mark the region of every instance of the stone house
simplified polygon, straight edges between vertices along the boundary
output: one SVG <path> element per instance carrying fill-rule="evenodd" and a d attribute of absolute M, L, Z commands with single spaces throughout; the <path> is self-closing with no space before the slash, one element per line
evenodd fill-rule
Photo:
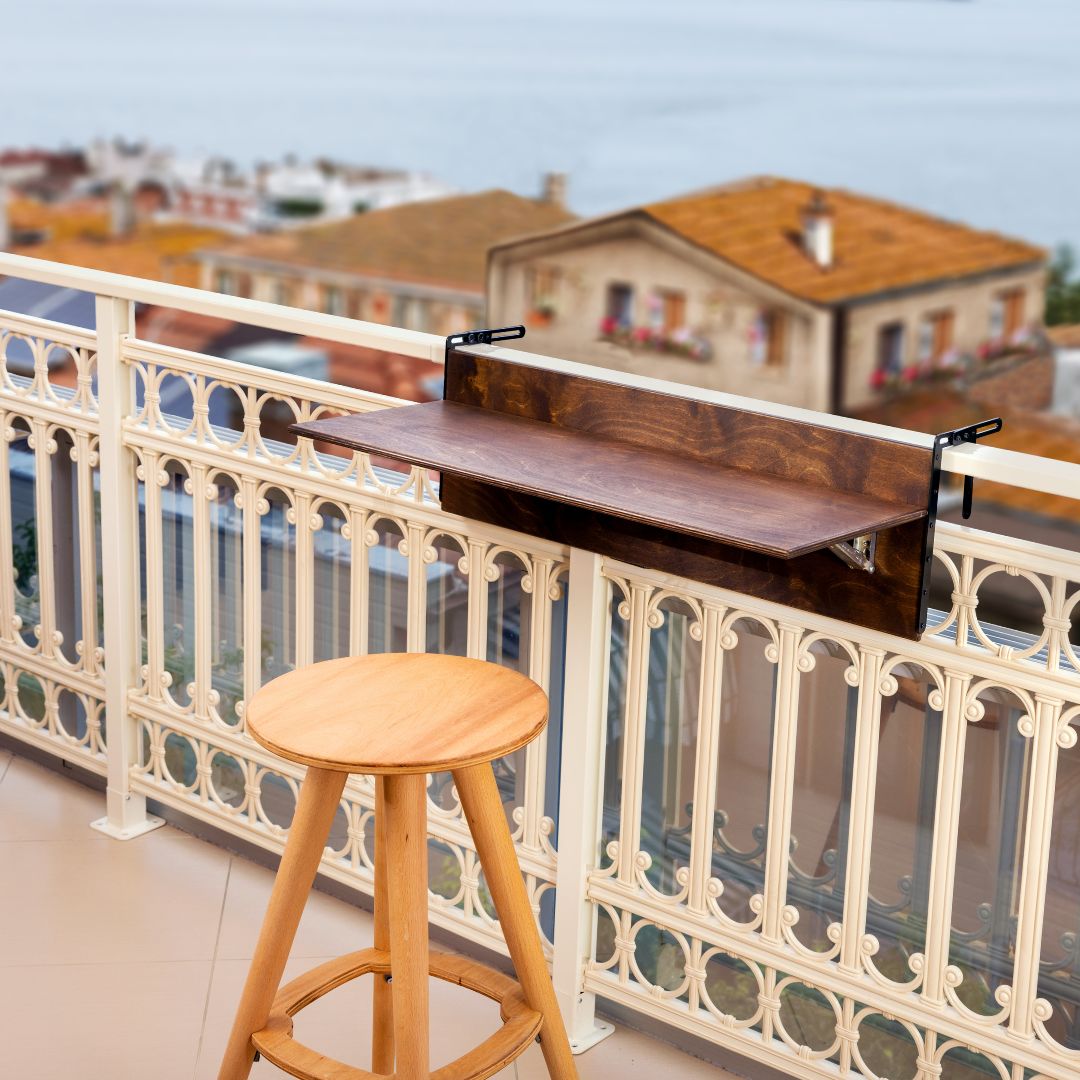
<path fill-rule="evenodd" d="M 1041 326 L 1046 254 L 1038 247 L 863 195 L 764 176 L 551 229 L 541 234 L 496 244 L 488 255 L 488 319 L 494 324 L 527 324 L 527 350 L 811 409 L 846 413 L 875 402 L 894 384 L 930 378 L 959 362 L 1001 349 Z"/>

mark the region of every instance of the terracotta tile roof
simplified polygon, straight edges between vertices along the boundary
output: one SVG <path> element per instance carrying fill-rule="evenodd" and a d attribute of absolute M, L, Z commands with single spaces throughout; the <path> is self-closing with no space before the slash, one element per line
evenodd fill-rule
<path fill-rule="evenodd" d="M 483 293 L 487 252 L 493 244 L 574 221 L 574 216 L 564 208 L 496 189 L 482 193 L 416 202 L 362 214 L 345 221 L 243 240 L 217 249 L 221 254 L 322 269 L 436 284 Z"/>
<path fill-rule="evenodd" d="M 825 189 L 823 195 L 834 212 L 834 260 L 831 268 L 821 268 L 805 253 L 801 243 L 801 212 L 818 189 L 812 184 L 771 177 L 761 177 L 645 206 L 640 211 L 692 242 L 793 295 L 815 303 L 827 304 L 880 292 L 1045 261 L 1046 252 L 1030 244 L 946 220 L 888 202 L 838 189 Z"/>
<path fill-rule="evenodd" d="M 1060 348 L 1069 349 L 1080 349 L 1080 324 L 1065 324 L 1046 328 L 1046 333 L 1052 344 Z"/>
<path fill-rule="evenodd" d="M 16 229 L 43 230 L 48 234 L 44 242 L 14 246 L 11 251 L 29 256 L 97 270 L 191 286 L 199 285 L 198 267 L 192 256 L 196 250 L 221 241 L 225 234 L 219 231 L 177 223 L 140 222 L 130 236 L 120 239 L 110 237 L 108 213 L 102 200 L 94 200 L 48 205 L 30 200 L 18 200 L 11 205 L 11 222 Z"/>

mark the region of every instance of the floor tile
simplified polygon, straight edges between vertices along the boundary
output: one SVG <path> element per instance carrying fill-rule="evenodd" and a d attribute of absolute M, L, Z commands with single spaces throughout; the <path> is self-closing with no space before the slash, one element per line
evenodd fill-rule
<path fill-rule="evenodd" d="M 370 1069 L 371 996 L 372 976 L 364 976 L 333 991 L 297 1015 L 294 1030 L 298 1040 L 348 1064 Z M 496 1030 L 500 1022 L 496 1003 L 458 987 L 433 980 L 430 986 L 432 1067 L 436 1068 L 460 1056 Z M 247 960 L 225 960 L 215 964 L 210 1001 L 195 1080 L 214 1080 L 248 968 Z M 330 957 L 292 958 L 286 968 L 285 981 L 299 975 Z M 266 1080 L 282 1075 L 265 1062 L 259 1062 L 252 1071 L 252 1080 Z M 505 1070 L 506 1080 L 512 1080 L 513 1071 Z"/>
<path fill-rule="evenodd" d="M 670 1077 L 680 1080 L 734 1080 L 734 1075 L 721 1068 L 685 1054 L 666 1044 L 627 1028 L 617 1027 L 615 1033 L 574 1059 L 578 1069 L 580 1080 L 609 1080 L 613 1078 Z M 517 1080 L 549 1080 L 540 1046 L 532 1046 L 517 1060 Z"/>
<path fill-rule="evenodd" d="M 3 1076 L 43 1080 L 192 1080 L 211 967 L 209 961 L 160 963 L 57 965 L 0 968 L 0 1015 L 4 1017 Z"/>
<path fill-rule="evenodd" d="M 165 828 L 128 842 L 8 842 L 0 848 L 0 964 L 59 964 L 212 959 L 224 899 L 229 856 L 225 851 Z"/>
<path fill-rule="evenodd" d="M 274 880 L 273 871 L 238 857 L 233 859 L 223 913 L 218 951 L 218 959 L 249 959 L 253 953 Z M 291 953 L 292 956 L 310 957 L 339 955 L 372 945 L 372 916 L 367 912 L 314 889 L 309 896 Z"/>
<path fill-rule="evenodd" d="M 0 841 L 109 840 L 104 834 L 90 828 L 90 822 L 105 815 L 105 795 L 17 755 L 12 760 L 0 783 Z"/>

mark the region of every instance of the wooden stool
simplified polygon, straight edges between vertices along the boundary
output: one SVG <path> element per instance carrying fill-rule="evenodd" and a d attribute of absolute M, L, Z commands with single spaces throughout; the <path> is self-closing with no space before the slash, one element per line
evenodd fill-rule
<path fill-rule="evenodd" d="M 325 661 L 279 677 L 260 690 L 247 705 L 247 729 L 258 742 L 281 757 L 309 766 L 220 1071 L 218 1080 L 246 1079 L 257 1052 L 290 1074 L 309 1080 L 370 1080 L 376 1074 L 407 1080 L 483 1080 L 510 1064 L 538 1035 L 550 1076 L 556 1080 L 576 1080 L 577 1075 L 490 762 L 525 745 L 539 734 L 547 720 L 547 696 L 525 676 L 486 662 L 440 655 L 385 654 Z M 374 947 L 326 963 L 279 989 L 281 977 L 349 773 L 376 774 Z M 451 770 L 520 983 L 464 958 L 428 953 L 426 773 Z M 375 974 L 371 1072 L 335 1061 L 292 1039 L 292 1015 L 336 987 L 366 972 Z M 501 1002 L 502 1029 L 462 1057 L 430 1073 L 428 975 L 457 983 Z"/>

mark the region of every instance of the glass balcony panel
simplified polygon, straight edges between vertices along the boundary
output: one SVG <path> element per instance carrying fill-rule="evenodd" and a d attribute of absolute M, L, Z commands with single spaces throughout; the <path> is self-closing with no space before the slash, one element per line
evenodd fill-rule
<path fill-rule="evenodd" d="M 563 726 L 563 707 L 569 585 L 568 574 L 564 571 L 558 579 L 557 599 L 551 600 L 549 677 L 549 711 L 544 788 L 544 805 L 546 838 L 552 848 L 557 849 L 559 817 L 559 797 Z M 544 893 L 544 902 L 550 894 Z"/>
<path fill-rule="evenodd" d="M 705 975 L 702 992 L 704 1007 L 715 1015 L 733 1017 L 736 1022 L 747 1021 L 757 1013 L 759 1008 L 758 998 L 761 991 L 760 969 L 755 970 L 743 959 L 717 948 L 705 946 L 703 954 Z"/>
<path fill-rule="evenodd" d="M 445 655 L 466 656 L 468 648 L 468 632 L 469 576 L 462 568 L 466 553 L 460 542 L 451 536 L 444 534 L 431 539 L 429 547 L 436 553 L 433 562 L 426 564 L 427 586 L 427 606 L 426 651 Z"/>
<path fill-rule="evenodd" d="M 18 416 L 10 420 L 13 437 L 9 443 L 9 475 L 11 507 L 12 553 L 15 589 L 15 613 L 21 621 L 20 633 L 23 641 L 30 647 L 35 647 L 38 643 L 34 628 L 40 624 L 41 615 L 38 570 L 37 526 L 36 517 L 36 467 L 34 451 L 29 445 L 30 426 Z"/>
<path fill-rule="evenodd" d="M 295 813 L 297 790 L 295 782 L 271 770 L 260 770 L 257 781 L 260 790 L 258 806 L 260 818 L 273 829 L 287 830 Z"/>
<path fill-rule="evenodd" d="M 219 698 L 214 710 L 218 718 L 228 724 L 239 723 L 237 708 L 244 696 L 244 657 L 243 634 L 244 617 L 243 534 L 243 513 L 236 503 L 239 491 L 235 481 L 227 475 L 218 475 L 213 479 L 218 494 L 209 504 L 210 530 L 210 561 L 213 584 L 211 591 L 211 683 Z"/>
<path fill-rule="evenodd" d="M 857 720 L 858 689 L 847 681 L 858 670 L 847 650 L 837 642 L 823 639 L 812 642 L 806 656 L 814 665 L 800 676 L 788 891 L 788 902 L 800 915 L 793 932 L 804 945 L 818 952 L 827 952 L 834 947 L 828 935 L 829 926 L 842 922 L 850 807 L 851 771 Z"/>
<path fill-rule="evenodd" d="M 465 657 L 468 651 L 469 597 L 469 576 L 461 567 L 465 565 L 466 553 L 461 543 L 450 535 L 443 534 L 430 539 L 429 549 L 435 552 L 434 561 L 425 564 L 427 586 L 426 635 L 426 652 Z M 459 805 L 450 771 L 431 773 L 428 788 L 429 797 L 434 805 L 449 813 L 459 813 Z"/>
<path fill-rule="evenodd" d="M 210 788 L 212 797 L 225 806 L 234 809 L 244 806 L 246 779 L 244 768 L 233 755 L 220 751 L 211 756 Z"/>
<path fill-rule="evenodd" d="M 940 1080 L 993 1080 L 1008 1075 L 1008 1066 L 1003 1062 L 999 1065 L 1000 1060 L 978 1052 L 967 1046 L 954 1046 L 940 1058 L 941 1071 L 939 1075 Z M 1035 1080 L 1035 1073 L 1029 1073 L 1024 1080 Z"/>
<path fill-rule="evenodd" d="M 638 981 L 649 988 L 655 987 L 681 998 L 680 988 L 685 989 L 687 956 L 681 939 L 670 931 L 644 919 L 634 921 L 631 931 L 634 947 L 632 955 L 632 968 Z"/>
<path fill-rule="evenodd" d="M 1011 984 L 1027 799 L 1027 782 L 1031 743 L 1018 729 L 1018 722 L 1029 712 L 1015 693 L 991 686 L 977 697 L 986 712 L 980 721 L 968 725 L 964 758 L 949 960 L 964 977 L 955 990 L 960 1001 L 971 1011 L 986 1015 L 997 1013 L 1003 1004 L 995 997 L 1000 989 Z"/>
<path fill-rule="evenodd" d="M 83 639 L 81 591 L 80 531 L 81 527 L 78 486 L 77 463 L 71 458 L 74 446 L 70 432 L 58 427 L 54 433 L 56 451 L 49 457 L 52 499 L 51 518 L 54 552 L 68 553 L 63 557 L 53 557 L 56 627 L 62 638 L 58 649 L 71 665 L 79 664 L 79 644 Z"/>
<path fill-rule="evenodd" d="M 654 888 L 666 894 L 678 893 L 681 887 L 675 875 L 690 864 L 689 845 L 693 804 L 701 677 L 701 627 L 696 611 L 684 600 L 668 596 L 656 606 L 663 623 L 651 630 L 649 644 L 648 688 L 642 780 L 640 850 L 652 858 L 645 874 Z"/>
<path fill-rule="evenodd" d="M 931 674 L 914 663 L 901 663 L 890 670 L 897 687 L 895 694 L 882 696 L 879 714 L 879 743 L 873 828 L 869 870 L 869 891 L 866 931 L 880 943 L 872 961 L 880 974 L 900 985 L 914 980 L 908 958 L 924 951 L 942 722 L 942 714 L 929 702 L 938 685 Z"/>
<path fill-rule="evenodd" d="M 182 707 L 190 706 L 192 699 L 191 691 L 195 677 L 195 593 L 193 540 L 192 495 L 184 488 L 189 478 L 186 468 L 175 460 L 162 463 L 168 481 L 160 490 L 162 582 L 164 641 L 164 667 L 171 680 L 167 690 L 172 700 Z"/>
<path fill-rule="evenodd" d="M 57 695 L 57 720 L 60 731 L 70 740 L 81 745 L 88 745 L 89 735 L 88 717 L 85 698 L 81 694 L 62 688 Z"/>
<path fill-rule="evenodd" d="M 611 860 L 607 852 L 608 845 L 620 840 L 623 770 L 628 650 L 628 618 L 619 611 L 626 600 L 620 587 L 612 583 L 609 607 L 610 634 L 609 638 L 606 731 L 604 764 L 600 866 L 609 865 Z"/>
<path fill-rule="evenodd" d="M 1053 1012 L 1046 1024 L 1047 1031 L 1055 1041 L 1075 1052 L 1080 1051 L 1080 746 L 1074 745 L 1060 749 L 1056 778 L 1041 953 L 1041 969 L 1037 994 L 1051 1004 Z M 1080 735 L 1080 716 L 1073 716 L 1071 736 Z M 1068 731 L 1064 742 L 1071 742 Z"/>
<path fill-rule="evenodd" d="M 165 773 L 175 786 L 190 790 L 197 784 L 197 754 L 194 744 L 186 737 L 171 731 L 165 738 L 163 764 Z"/>
<path fill-rule="evenodd" d="M 486 656 L 488 660 L 526 675 L 530 673 L 531 626 L 534 595 L 521 586 L 529 570 L 517 555 L 503 551 L 490 562 L 496 578 L 487 582 L 488 598 L 488 615 Z M 526 756 L 529 751 L 523 748 L 492 762 L 508 823 L 512 832 L 517 828 L 513 811 L 524 803 L 525 793 Z"/>
<path fill-rule="evenodd" d="M 743 617 L 731 624 L 731 647 L 724 649 L 717 762 L 716 798 L 713 825 L 712 875 L 723 883 L 723 891 L 716 903 L 731 918 L 743 923 L 753 921 L 750 898 L 762 892 L 766 854 L 767 814 L 776 687 L 776 665 L 766 655 L 774 640 L 766 627 L 755 619 Z"/>
<path fill-rule="evenodd" d="M 347 513 L 335 503 L 321 503 L 317 511 L 323 525 L 313 533 L 313 586 L 314 592 L 313 625 L 314 629 L 313 658 L 316 662 L 350 655 L 350 612 L 352 561 L 351 557 L 352 543 L 348 536 Z"/>
<path fill-rule="evenodd" d="M 44 727 L 47 719 L 47 701 L 45 688 L 35 675 L 22 671 L 17 674 L 16 707 L 23 720 L 33 727 Z"/>
<path fill-rule="evenodd" d="M 823 1054 L 836 1044 L 836 1026 L 842 1023 L 841 1011 L 835 997 L 801 981 L 777 974 L 777 986 L 779 994 L 780 1006 L 777 1019 L 789 1046 L 807 1047 L 816 1054 Z M 828 1054 L 827 1059 L 835 1058 L 836 1054 Z"/>
<path fill-rule="evenodd" d="M 283 491 L 273 488 L 263 493 L 267 511 L 260 518 L 261 661 L 262 683 L 266 682 L 295 667 L 296 610 L 296 525 L 289 520 L 292 502 Z"/>
<path fill-rule="evenodd" d="M 919 1047 L 915 1040 L 922 1037 L 916 1030 L 914 1037 L 911 1029 L 901 1022 L 887 1018 L 879 1012 L 868 1009 L 857 1009 L 855 1026 L 858 1032 L 858 1041 L 853 1049 L 854 1064 L 862 1075 L 874 1078 L 878 1077 L 915 1078 L 918 1074 Z"/>
<path fill-rule="evenodd" d="M 376 542 L 369 551 L 368 600 L 368 649 L 369 653 L 398 652 L 407 650 L 408 559 L 399 549 L 404 540 L 404 535 L 397 523 L 389 519 L 379 519 L 369 527 L 375 531 Z"/>

